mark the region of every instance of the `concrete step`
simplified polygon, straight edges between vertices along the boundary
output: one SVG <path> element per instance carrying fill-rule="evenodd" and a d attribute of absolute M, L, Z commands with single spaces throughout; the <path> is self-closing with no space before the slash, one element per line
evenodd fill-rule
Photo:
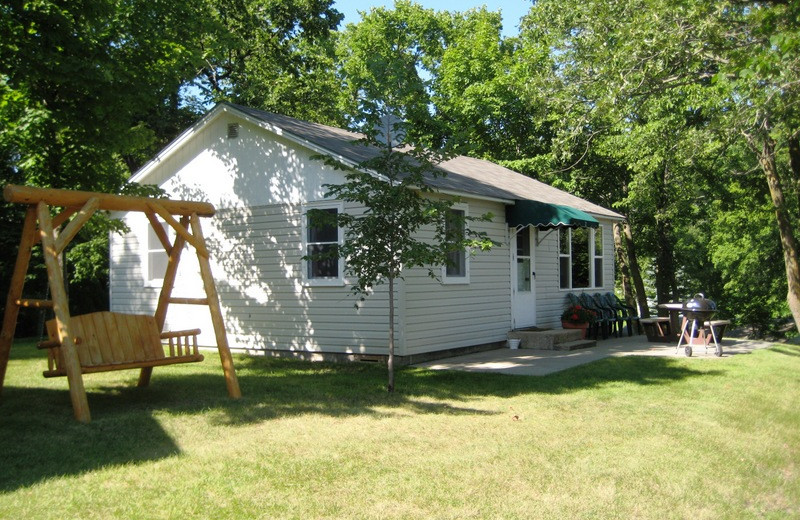
<path fill-rule="evenodd" d="M 509 338 L 515 338 L 521 340 L 520 348 L 524 348 L 544 350 L 560 350 L 559 345 L 576 341 L 581 340 L 582 331 L 571 329 L 555 329 L 551 330 L 535 330 L 537 331 L 521 330 L 511 331 L 508 335 Z"/>
<path fill-rule="evenodd" d="M 597 342 L 594 340 L 585 340 L 584 339 L 572 341 L 559 343 L 554 345 L 554 350 L 567 351 L 575 350 L 579 349 L 595 347 Z"/>

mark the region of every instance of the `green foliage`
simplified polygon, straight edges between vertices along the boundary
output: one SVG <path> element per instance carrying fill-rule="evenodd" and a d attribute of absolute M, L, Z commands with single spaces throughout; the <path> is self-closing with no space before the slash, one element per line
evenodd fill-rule
<path fill-rule="evenodd" d="M 750 324 L 755 328 L 754 333 L 759 336 L 774 332 L 775 316 L 782 316 L 787 313 L 786 298 L 787 285 L 783 265 L 778 233 L 773 224 L 774 215 L 765 189 L 753 189 L 752 182 L 733 182 L 729 187 L 732 196 L 729 201 L 718 201 L 714 203 L 716 217 L 710 235 L 710 252 L 713 263 L 725 283 L 724 297 L 716 303 L 739 322 Z"/>
<path fill-rule="evenodd" d="M 333 0 L 204 0 L 205 31 L 199 43 L 203 53 L 203 64 L 194 84 L 199 87 L 206 102 L 232 101 L 253 107 L 327 124 L 339 124 L 342 120 L 334 108 L 338 89 L 333 64 L 333 32 L 343 17 L 333 6 Z"/>

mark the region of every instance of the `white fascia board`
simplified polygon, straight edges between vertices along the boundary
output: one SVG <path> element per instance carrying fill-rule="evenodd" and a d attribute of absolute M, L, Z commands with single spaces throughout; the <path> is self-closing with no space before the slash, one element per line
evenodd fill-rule
<path fill-rule="evenodd" d="M 220 104 L 182 133 L 130 177 L 128 182 L 142 182 L 156 166 L 174 153 L 203 127 L 211 123 L 225 113 L 230 113 L 254 125 L 309 149 L 319 154 L 327 155 L 347 166 L 366 172 L 380 180 L 389 181 L 386 177 L 373 170 L 360 169 L 358 163 L 352 160 L 306 140 L 301 137 L 289 132 L 285 132 L 282 128 L 253 117 L 227 104 Z M 515 202 L 510 199 L 503 199 L 464 192 L 435 189 L 436 192 L 447 195 L 466 197 L 481 200 L 510 204 Z"/>
<path fill-rule="evenodd" d="M 472 199 L 485 201 L 496 202 L 501 203 L 507 205 L 512 205 L 516 202 L 511 199 L 503 199 L 489 196 L 485 196 L 466 192 L 460 192 L 452 190 L 446 190 L 438 189 L 434 187 L 434 192 L 442 194 Z"/>

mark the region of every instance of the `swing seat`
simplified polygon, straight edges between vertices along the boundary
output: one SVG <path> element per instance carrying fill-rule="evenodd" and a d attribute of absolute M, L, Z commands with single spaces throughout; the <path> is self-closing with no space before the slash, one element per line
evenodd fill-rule
<path fill-rule="evenodd" d="M 82 373 L 92 373 L 118 370 L 133 369 L 202 361 L 205 357 L 198 352 L 197 339 L 200 330 L 196 329 L 161 333 L 153 316 L 117 313 L 113 312 L 96 312 L 70 318 L 70 325 L 80 363 Z M 39 348 L 48 349 L 48 369 L 43 372 L 44 377 L 67 376 L 55 319 L 51 320 L 47 322 L 49 340 L 39 344 Z M 168 340 L 168 352 L 165 352 L 163 340 Z"/>

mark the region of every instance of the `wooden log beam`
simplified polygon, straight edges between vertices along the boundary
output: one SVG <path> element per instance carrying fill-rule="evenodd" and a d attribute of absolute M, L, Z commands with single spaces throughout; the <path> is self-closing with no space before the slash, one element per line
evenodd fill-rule
<path fill-rule="evenodd" d="M 42 202 L 49 205 L 64 207 L 75 206 L 82 207 L 91 199 L 96 197 L 99 201 L 99 210 L 114 211 L 130 211 L 147 212 L 149 203 L 155 200 L 165 210 L 172 215 L 188 216 L 195 213 L 204 217 L 214 216 L 215 210 L 212 204 L 203 202 L 163 199 L 155 199 L 144 197 L 137 197 L 91 192 L 42 188 L 14 185 L 7 185 L 3 191 L 4 199 L 8 202 L 32 205 Z"/>
<path fill-rule="evenodd" d="M 172 245 L 166 232 L 153 211 L 147 211 L 145 213 L 151 225 L 151 226 L 165 250 L 168 256 L 171 254 L 172 249 Z"/>
<path fill-rule="evenodd" d="M 202 255 L 198 248 L 196 251 L 201 275 L 209 305 L 209 309 L 217 343 L 218 350 L 226 382 L 228 393 L 231 398 L 237 399 L 242 396 L 228 342 L 218 294 L 212 274 L 208 255 Z M 190 222 L 193 234 L 201 243 L 206 244 L 198 215 L 191 215 Z"/>
<path fill-rule="evenodd" d="M 167 313 L 174 284 L 176 278 L 181 255 L 186 240 L 182 234 L 178 234 L 176 237 L 169 254 L 167 268 L 164 276 L 156 310 L 154 316 L 159 333 L 163 331 Z M 136 386 L 143 387 L 148 386 L 152 375 L 153 367 L 142 367 L 141 372 Z M 184 228 L 188 227 L 189 217 L 183 216 L 178 226 Z"/>
<path fill-rule="evenodd" d="M 149 209 L 153 211 L 163 218 L 165 222 L 171 226 L 175 230 L 176 234 L 183 237 L 185 241 L 192 245 L 198 253 L 208 258 L 209 254 L 204 241 L 198 239 L 190 233 L 183 225 L 173 218 L 165 208 L 157 201 L 148 201 L 147 205 Z"/>
<path fill-rule="evenodd" d="M 10 282 L 0 335 L 0 394 L 1 394 L 17 321 L 20 306 L 17 302 L 21 299 L 26 275 L 31 257 L 31 251 L 35 242 L 37 215 L 35 206 L 28 206 L 22 230 L 21 238 L 14 269 Z"/>
<path fill-rule="evenodd" d="M 83 206 L 76 216 L 65 228 L 60 234 L 55 242 L 55 246 L 57 254 L 61 254 L 67 246 L 80 230 L 97 210 L 99 206 L 99 198 L 93 197 Z"/>
<path fill-rule="evenodd" d="M 49 208 L 44 202 L 40 202 L 36 205 L 44 258 L 47 270 L 59 338 L 61 343 L 61 351 L 64 361 L 64 368 L 67 376 L 74 415 L 78 421 L 86 423 L 90 422 L 91 416 L 82 376 L 80 363 L 72 333 L 67 299 L 61 269 L 55 247 L 55 240 Z"/>
<path fill-rule="evenodd" d="M 53 308 L 53 300 L 35 299 L 18 299 L 14 302 L 20 307 L 45 308 Z"/>
<path fill-rule="evenodd" d="M 175 297 L 170 297 L 167 303 L 173 304 L 196 305 L 208 305 L 208 298 L 197 298 Z"/>

